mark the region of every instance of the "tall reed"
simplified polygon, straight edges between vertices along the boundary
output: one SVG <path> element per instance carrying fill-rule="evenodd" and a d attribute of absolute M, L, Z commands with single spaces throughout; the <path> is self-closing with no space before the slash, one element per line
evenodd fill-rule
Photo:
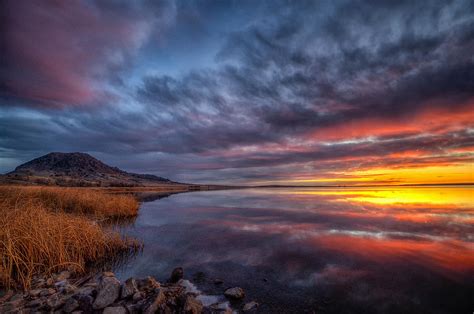
<path fill-rule="evenodd" d="M 36 275 L 42 275 L 68 268 L 79 273 L 86 271 L 87 265 L 104 259 L 111 258 L 115 255 L 139 246 L 138 242 L 121 237 L 118 233 L 99 224 L 95 219 L 114 218 L 120 216 L 131 216 L 137 213 L 138 203 L 131 197 L 125 197 L 118 195 L 106 195 L 96 191 L 89 191 L 84 189 L 23 187 L 0 187 L 0 284 L 8 288 L 14 286 L 18 287 L 29 288 L 32 278 Z"/>

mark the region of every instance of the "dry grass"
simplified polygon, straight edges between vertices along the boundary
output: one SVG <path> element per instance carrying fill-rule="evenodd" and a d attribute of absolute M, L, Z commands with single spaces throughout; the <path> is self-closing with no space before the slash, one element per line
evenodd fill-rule
<path fill-rule="evenodd" d="M 90 216 L 98 219 L 124 217 L 137 215 L 138 211 L 139 203 L 133 196 L 127 195 L 113 195 L 86 188 L 39 187 L 31 186 L 0 186 L 0 199 L 10 203 L 16 203 L 20 200 L 27 199 L 35 203 L 43 206 L 52 212 L 60 212 L 71 213 Z"/>
<path fill-rule="evenodd" d="M 138 246 L 136 241 L 124 239 L 117 233 L 98 224 L 93 218 L 115 218 L 119 216 L 129 216 L 137 214 L 138 204 L 131 196 L 106 195 L 99 192 L 79 189 L 25 187 L 0 187 L 0 284 L 8 288 L 13 286 L 29 288 L 33 275 L 46 274 L 68 268 L 78 272 L 84 272 L 88 264 L 112 257 L 117 254 Z"/>

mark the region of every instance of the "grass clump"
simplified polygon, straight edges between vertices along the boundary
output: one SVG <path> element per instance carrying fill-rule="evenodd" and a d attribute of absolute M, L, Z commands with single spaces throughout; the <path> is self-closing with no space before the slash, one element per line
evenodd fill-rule
<path fill-rule="evenodd" d="M 124 238 L 118 233 L 98 223 L 96 219 L 123 217 L 136 215 L 138 208 L 138 204 L 131 196 L 107 195 L 97 191 L 89 191 L 81 189 L 58 188 L 20 187 L 0 187 L 0 284 L 5 287 L 20 287 L 28 289 L 34 276 L 48 274 L 64 269 L 69 269 L 79 273 L 86 271 L 88 265 L 102 260 L 109 259 L 116 255 L 139 247 L 138 242 Z"/>
<path fill-rule="evenodd" d="M 70 213 L 80 215 L 84 215 L 98 219 L 136 216 L 138 212 L 139 204 L 137 200 L 131 195 L 117 195 L 107 194 L 103 192 L 86 188 L 41 187 L 29 186 L 6 186 L 0 188 L 0 200 L 4 200 L 11 203 L 15 203 L 23 199 L 27 199 L 32 202 L 43 206 L 52 212 Z"/>

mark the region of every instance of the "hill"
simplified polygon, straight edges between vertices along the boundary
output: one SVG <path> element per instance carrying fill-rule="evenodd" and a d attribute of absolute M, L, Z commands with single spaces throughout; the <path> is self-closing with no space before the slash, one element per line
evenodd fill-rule
<path fill-rule="evenodd" d="M 67 153 L 53 152 L 25 163 L 19 166 L 13 171 L 2 176 L 2 182 L 7 183 L 32 184 L 41 184 L 67 186 L 117 186 L 122 187 L 145 186 L 151 186 L 171 184 L 179 184 L 168 179 L 150 174 L 144 174 L 130 173 L 108 165 L 88 154 L 79 152 Z"/>

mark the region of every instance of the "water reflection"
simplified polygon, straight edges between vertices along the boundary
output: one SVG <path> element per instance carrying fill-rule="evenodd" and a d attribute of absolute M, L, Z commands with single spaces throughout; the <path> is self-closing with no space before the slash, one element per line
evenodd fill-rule
<path fill-rule="evenodd" d="M 370 313 L 397 313 L 401 312 L 436 313 L 470 312 L 473 308 L 472 296 L 474 289 L 474 229 L 473 189 L 469 187 L 419 188 L 408 187 L 393 189 L 384 188 L 372 189 L 263 189 L 201 192 L 176 195 L 150 203 L 145 203 L 134 226 L 127 229 L 126 233 L 143 239 L 146 247 L 140 256 L 119 270 L 120 277 L 154 275 L 163 280 L 174 266 L 181 265 L 191 274 L 201 272 L 200 288 L 209 293 L 220 293 L 226 286 L 239 285 L 246 289 L 249 297 L 261 302 L 261 312 L 302 312 L 316 309 L 321 312 Z M 225 282 L 221 288 L 212 284 L 214 278 L 222 278 Z"/>

